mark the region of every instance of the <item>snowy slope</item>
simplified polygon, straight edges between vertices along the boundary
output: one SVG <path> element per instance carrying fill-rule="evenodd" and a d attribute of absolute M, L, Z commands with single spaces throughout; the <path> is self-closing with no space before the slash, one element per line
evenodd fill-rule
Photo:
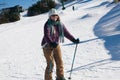
<path fill-rule="evenodd" d="M 61 18 L 61 19 L 67 28 L 76 38 L 80 38 L 81 42 L 78 46 L 78 48 L 76 56 L 72 75 L 72 79 L 75 80 L 119 80 L 120 76 L 119 77 L 120 71 L 120 8 L 119 3 L 117 4 L 111 4 L 112 0 L 86 0 L 80 1 L 78 0 L 73 2 L 66 5 L 65 4 L 66 10 L 62 11 L 60 7 L 58 10 L 59 14 Z M 22 12 L 24 13 L 21 13 L 21 20 L 13 23 L 9 23 L 0 25 L 0 80 L 44 80 L 44 72 L 46 64 L 45 58 L 44 58 L 41 45 L 40 45 L 43 35 L 43 27 L 48 17 L 47 13 L 32 17 L 27 17 L 25 16 L 26 12 Z M 70 45 L 71 43 L 69 40 L 65 39 L 65 43 L 61 44 L 62 54 L 63 52 L 63 57 L 65 72 L 65 77 L 68 78 L 74 51 L 75 45 Z M 76 11 L 72 11 L 72 7 L 74 4 L 75 10 Z M 55 80 L 55 70 L 54 68 L 53 77 Z"/>

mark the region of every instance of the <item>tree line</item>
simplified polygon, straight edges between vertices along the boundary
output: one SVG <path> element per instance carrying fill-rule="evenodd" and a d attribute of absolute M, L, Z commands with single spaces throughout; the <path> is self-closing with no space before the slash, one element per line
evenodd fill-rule
<path fill-rule="evenodd" d="M 7 8 L 4 8 L 0 10 L 0 24 L 5 23 L 14 22 L 20 20 L 20 12 L 23 12 L 24 11 L 22 7 L 23 6 L 17 5 L 16 6 Z M 36 3 L 31 5 L 28 9 L 27 14 L 27 16 L 33 16 L 47 12 L 52 8 L 54 8 L 58 5 L 57 4 L 55 1 L 51 0 L 40 0 L 42 1 L 37 1 Z M 63 0 L 61 1 L 65 1 L 67 0 Z"/>

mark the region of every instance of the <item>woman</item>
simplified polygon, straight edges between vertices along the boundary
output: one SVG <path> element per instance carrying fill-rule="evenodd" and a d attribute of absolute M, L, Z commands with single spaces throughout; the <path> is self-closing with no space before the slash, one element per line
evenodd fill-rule
<path fill-rule="evenodd" d="M 54 65 L 54 60 L 56 64 L 56 80 L 67 80 L 64 78 L 64 74 L 63 65 L 62 56 L 60 47 L 59 42 L 64 42 L 64 36 L 70 40 L 75 43 L 79 43 L 79 39 L 76 39 L 68 32 L 63 23 L 61 23 L 60 18 L 56 10 L 57 9 L 51 9 L 49 12 L 49 18 L 46 22 L 44 26 L 44 35 L 41 45 L 43 46 L 43 50 L 45 58 L 46 58 L 47 66 L 45 72 L 45 80 L 52 80 L 52 73 Z"/>

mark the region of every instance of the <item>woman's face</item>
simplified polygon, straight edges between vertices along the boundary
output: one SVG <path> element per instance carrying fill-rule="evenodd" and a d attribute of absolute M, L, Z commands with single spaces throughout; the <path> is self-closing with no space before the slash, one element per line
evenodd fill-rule
<path fill-rule="evenodd" d="M 56 21 L 58 20 L 58 15 L 51 15 L 50 18 L 51 20 Z"/>

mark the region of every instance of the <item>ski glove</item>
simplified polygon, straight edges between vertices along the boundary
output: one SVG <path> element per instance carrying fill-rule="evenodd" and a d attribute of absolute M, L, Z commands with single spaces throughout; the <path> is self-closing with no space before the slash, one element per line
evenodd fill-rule
<path fill-rule="evenodd" d="M 73 43 L 78 44 L 80 42 L 79 38 L 76 39 L 72 41 L 75 42 Z"/>
<path fill-rule="evenodd" d="M 52 48 L 55 48 L 59 45 L 55 42 L 51 42 L 50 45 Z"/>

